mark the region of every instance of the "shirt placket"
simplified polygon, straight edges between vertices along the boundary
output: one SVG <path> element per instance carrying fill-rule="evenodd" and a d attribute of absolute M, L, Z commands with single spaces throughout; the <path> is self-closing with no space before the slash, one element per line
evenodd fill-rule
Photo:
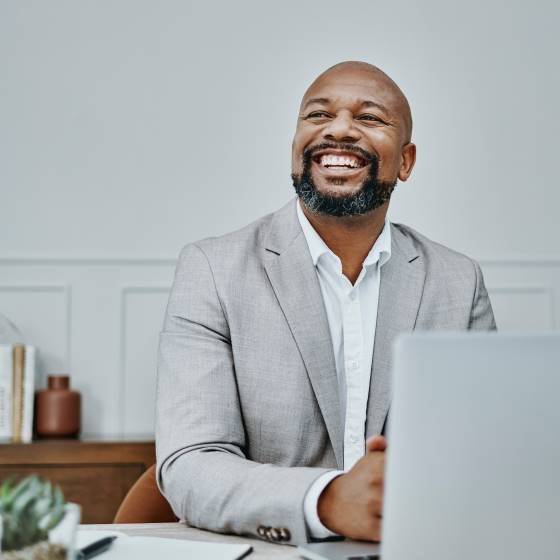
<path fill-rule="evenodd" d="M 362 321 L 358 287 L 356 284 L 346 295 L 343 306 L 343 321 L 344 363 L 346 383 L 346 408 L 344 454 L 344 470 L 349 470 L 364 453 L 364 416 L 362 412 L 363 406 L 363 383 L 362 360 L 363 344 Z"/>

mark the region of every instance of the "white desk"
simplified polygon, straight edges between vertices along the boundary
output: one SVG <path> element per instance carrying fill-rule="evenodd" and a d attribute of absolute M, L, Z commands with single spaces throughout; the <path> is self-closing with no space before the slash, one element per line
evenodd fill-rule
<path fill-rule="evenodd" d="M 249 544 L 253 547 L 253 551 L 247 558 L 248 560 L 281 559 L 301 559 L 295 547 L 270 543 L 261 540 L 230 535 L 223 535 L 189 527 L 182 523 L 155 523 L 151 524 L 113 524 L 81 525 L 79 529 L 112 530 L 120 531 L 131 536 L 146 536 L 193 540 L 194 541 L 216 542 L 240 544 Z"/>

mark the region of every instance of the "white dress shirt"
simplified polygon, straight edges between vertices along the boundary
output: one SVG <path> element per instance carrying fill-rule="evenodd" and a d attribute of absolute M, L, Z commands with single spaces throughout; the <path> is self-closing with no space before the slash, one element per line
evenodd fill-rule
<path fill-rule="evenodd" d="M 344 276 L 340 259 L 328 247 L 305 216 L 298 201 L 297 214 L 306 239 L 317 274 L 325 306 L 333 347 L 344 426 L 344 471 L 331 471 L 318 478 L 307 492 L 304 501 L 304 515 L 311 537 L 319 539 L 336 535 L 322 524 L 318 516 L 317 505 L 320 494 L 332 479 L 351 468 L 365 453 L 365 426 L 376 325 L 381 267 L 391 256 L 391 237 L 390 224 L 387 219 L 378 238 L 363 263 L 362 269 L 354 285 Z"/>

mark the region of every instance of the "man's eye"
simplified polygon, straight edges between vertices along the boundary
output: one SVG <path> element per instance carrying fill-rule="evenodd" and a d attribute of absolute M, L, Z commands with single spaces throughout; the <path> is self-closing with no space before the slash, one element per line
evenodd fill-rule
<path fill-rule="evenodd" d="M 376 122 L 383 122 L 380 118 L 374 115 L 370 114 L 364 114 L 364 115 L 357 116 L 358 120 L 362 120 Z"/>
<path fill-rule="evenodd" d="M 329 114 L 323 111 L 314 111 L 307 115 L 306 119 L 321 118 L 329 117 Z"/>

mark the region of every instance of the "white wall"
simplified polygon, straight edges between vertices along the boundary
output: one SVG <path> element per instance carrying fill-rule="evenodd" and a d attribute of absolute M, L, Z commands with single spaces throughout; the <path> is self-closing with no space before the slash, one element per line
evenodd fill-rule
<path fill-rule="evenodd" d="M 446 1 L 377 2 L 361 0 L 348 4 L 328 0 L 303 2 L 83 1 L 0 1 L 0 311 L 10 316 L 42 350 L 42 372 L 68 370 L 86 399 L 84 426 L 85 433 L 150 432 L 156 343 L 176 254 L 187 241 L 227 232 L 281 206 L 292 194 L 290 179 L 290 146 L 299 99 L 308 84 L 323 68 L 345 59 L 365 59 L 381 66 L 401 85 L 412 105 L 419 159 L 412 179 L 396 188 L 390 218 L 409 224 L 433 238 L 481 260 L 501 328 L 556 328 L 560 323 L 560 225 L 557 218 L 560 196 L 555 175 L 560 91 L 556 57 L 560 45 L 553 28 L 560 13 L 554 2 Z"/>

